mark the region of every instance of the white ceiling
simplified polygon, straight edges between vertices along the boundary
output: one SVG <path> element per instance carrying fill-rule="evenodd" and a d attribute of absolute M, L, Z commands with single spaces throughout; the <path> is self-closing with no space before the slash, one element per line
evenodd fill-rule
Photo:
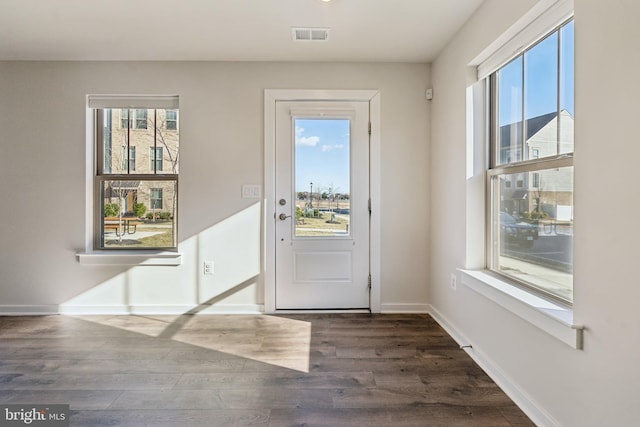
<path fill-rule="evenodd" d="M 430 62 L 478 7 L 483 0 L 333 0 L 327 3 L 317 0 L 0 0 L 0 60 L 208 60 L 231 61 L 358 61 L 387 62 Z M 327 27 L 331 28 L 329 42 L 293 42 L 290 28 L 294 26 Z"/>

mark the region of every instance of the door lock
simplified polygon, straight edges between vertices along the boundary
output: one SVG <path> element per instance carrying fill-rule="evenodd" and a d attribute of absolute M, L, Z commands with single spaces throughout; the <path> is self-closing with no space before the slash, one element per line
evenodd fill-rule
<path fill-rule="evenodd" d="M 279 216 L 279 218 L 282 222 L 283 221 L 288 218 L 292 216 L 290 215 L 286 215 L 285 213 L 281 213 Z"/>

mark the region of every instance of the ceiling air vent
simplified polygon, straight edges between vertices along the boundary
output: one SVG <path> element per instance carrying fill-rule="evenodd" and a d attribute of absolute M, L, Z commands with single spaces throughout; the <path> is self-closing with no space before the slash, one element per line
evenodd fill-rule
<path fill-rule="evenodd" d="M 327 41 L 329 37 L 329 28 L 312 28 L 296 27 L 292 27 L 292 36 L 293 40 L 298 41 Z"/>

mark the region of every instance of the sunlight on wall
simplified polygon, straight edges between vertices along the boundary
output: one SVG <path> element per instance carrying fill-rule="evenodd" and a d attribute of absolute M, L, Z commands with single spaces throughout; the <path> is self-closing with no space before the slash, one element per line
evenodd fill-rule
<path fill-rule="evenodd" d="M 256 203 L 181 242 L 178 249 L 182 256 L 182 266 L 134 266 L 125 271 L 120 270 L 112 277 L 60 305 L 60 312 L 66 314 L 181 314 L 192 312 L 256 313 L 262 311 L 263 307 L 259 290 L 261 251 L 261 203 Z M 204 275 L 204 260 L 213 261 L 214 270 L 212 275 Z M 87 268 L 106 268 L 117 269 L 124 266 L 87 266 Z"/>
<path fill-rule="evenodd" d="M 198 256 L 197 265 L 200 266 L 198 286 L 198 302 L 202 304 L 223 295 L 223 300 L 215 302 L 230 305 L 239 305 L 239 311 L 244 311 L 241 306 L 247 301 L 255 302 L 259 300 L 257 280 L 261 272 L 261 206 L 259 202 L 248 208 L 201 232 L 197 236 L 197 252 Z M 202 274 L 205 261 L 213 261 L 213 275 Z M 204 308 L 202 312 L 215 311 L 217 305 L 212 303 L 210 308 Z"/>

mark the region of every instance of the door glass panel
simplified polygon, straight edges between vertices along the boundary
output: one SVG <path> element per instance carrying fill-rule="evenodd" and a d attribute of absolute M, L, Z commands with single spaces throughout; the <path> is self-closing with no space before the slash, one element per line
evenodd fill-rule
<path fill-rule="evenodd" d="M 350 156 L 351 149 L 350 138 L 350 119 L 298 118 L 293 120 L 295 127 L 294 174 L 295 208 L 294 237 L 341 237 L 350 236 Z"/>

